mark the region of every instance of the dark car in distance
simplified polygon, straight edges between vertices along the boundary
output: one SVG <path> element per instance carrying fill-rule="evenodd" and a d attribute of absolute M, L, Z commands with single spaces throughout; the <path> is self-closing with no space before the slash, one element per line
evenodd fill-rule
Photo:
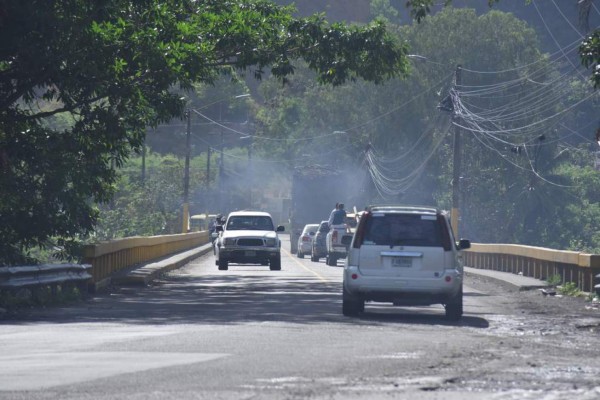
<path fill-rule="evenodd" d="M 311 261 L 318 262 L 321 258 L 326 257 L 327 253 L 326 244 L 326 238 L 329 228 L 328 221 L 321 221 L 317 230 L 315 237 L 313 238 L 311 256 Z"/>

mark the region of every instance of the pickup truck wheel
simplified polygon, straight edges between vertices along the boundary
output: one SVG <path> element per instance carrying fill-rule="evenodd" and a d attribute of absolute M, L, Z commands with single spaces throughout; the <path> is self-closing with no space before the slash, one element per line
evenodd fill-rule
<path fill-rule="evenodd" d="M 278 257 L 274 257 L 270 259 L 270 270 L 281 270 L 281 260 L 280 256 Z"/>
<path fill-rule="evenodd" d="M 452 298 L 445 306 L 445 315 L 447 320 L 454 321 L 458 321 L 462 317 L 463 311 L 463 293 L 461 289 L 457 295 Z"/>
<path fill-rule="evenodd" d="M 228 261 L 223 259 L 219 259 L 218 262 L 218 269 L 221 270 L 228 270 Z"/>

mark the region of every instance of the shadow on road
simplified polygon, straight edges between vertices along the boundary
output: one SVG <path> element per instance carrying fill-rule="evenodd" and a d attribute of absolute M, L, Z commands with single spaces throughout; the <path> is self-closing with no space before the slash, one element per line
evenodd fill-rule
<path fill-rule="evenodd" d="M 393 323 L 431 325 L 456 325 L 483 328 L 488 326 L 486 319 L 466 316 L 458 323 L 451 324 L 444 319 L 443 309 L 427 309 L 423 312 L 414 312 L 394 307 L 386 310 L 384 314 L 367 312 L 358 318 L 345 318 L 341 312 L 341 283 L 318 282 L 313 279 L 288 277 L 275 281 L 269 276 L 262 274 L 253 275 L 251 267 L 245 271 L 250 275 L 214 275 L 204 276 L 182 275 L 170 275 L 148 287 L 116 287 L 109 293 L 95 296 L 84 302 L 62 308 L 31 310 L 11 318 L 10 323 L 53 322 L 108 322 L 138 324 L 239 324 L 272 321 L 303 324 L 336 323 L 373 325 Z"/>

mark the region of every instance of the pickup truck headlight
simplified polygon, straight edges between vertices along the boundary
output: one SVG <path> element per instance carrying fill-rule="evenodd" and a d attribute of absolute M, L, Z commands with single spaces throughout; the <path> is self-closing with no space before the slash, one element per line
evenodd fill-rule
<path fill-rule="evenodd" d="M 275 238 L 269 238 L 265 240 L 265 245 L 268 247 L 275 247 L 277 242 Z"/>
<path fill-rule="evenodd" d="M 232 246 L 236 244 L 236 240 L 233 238 L 225 238 L 224 241 L 224 245 L 227 246 Z"/>

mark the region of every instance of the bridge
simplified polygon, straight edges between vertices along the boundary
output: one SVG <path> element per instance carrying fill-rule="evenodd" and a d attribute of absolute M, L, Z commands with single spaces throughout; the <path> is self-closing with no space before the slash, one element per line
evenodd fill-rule
<path fill-rule="evenodd" d="M 464 265 L 471 268 L 506 272 L 546 281 L 550 277 L 559 276 L 563 283 L 571 282 L 581 291 L 590 293 L 600 290 L 600 255 L 513 244 L 489 244 L 473 243 L 471 248 L 462 252 Z M 142 237 L 131 237 L 85 246 L 83 262 L 89 274 L 76 276 L 77 280 L 86 279 L 88 288 L 92 291 L 100 289 L 129 270 L 136 267 L 158 265 L 159 261 L 168 258 L 170 268 L 176 268 L 183 265 L 203 252 L 208 251 L 209 237 L 207 230 L 193 233 Z M 14 268 L 2 267 L 0 271 L 0 289 L 13 287 L 19 284 L 10 285 L 10 281 L 24 282 L 22 270 L 18 279 Z M 39 279 L 40 269 L 34 272 L 38 278 L 35 282 L 60 284 L 63 280 L 53 277 L 46 279 Z M 64 275 L 65 268 L 74 268 L 70 265 L 62 269 L 60 273 Z M 57 273 L 48 268 L 45 273 Z M 139 279 L 145 279 L 152 274 L 146 274 Z"/>
<path fill-rule="evenodd" d="M 593 292 L 599 282 L 594 278 L 600 274 L 600 255 L 513 244 L 487 244 L 473 243 L 471 248 L 462 252 L 464 265 L 473 268 L 507 272 L 543 280 L 560 275 L 562 282 L 573 282 L 582 292 Z M 140 264 L 146 263 L 166 257 L 181 254 L 182 258 L 172 265 L 178 266 L 195 255 L 192 250 L 210 242 L 207 231 L 194 233 L 120 239 L 85 247 L 84 262 L 92 265 L 92 285 L 97 286 L 118 272 Z M 191 251 L 187 257 L 185 253 Z"/>

